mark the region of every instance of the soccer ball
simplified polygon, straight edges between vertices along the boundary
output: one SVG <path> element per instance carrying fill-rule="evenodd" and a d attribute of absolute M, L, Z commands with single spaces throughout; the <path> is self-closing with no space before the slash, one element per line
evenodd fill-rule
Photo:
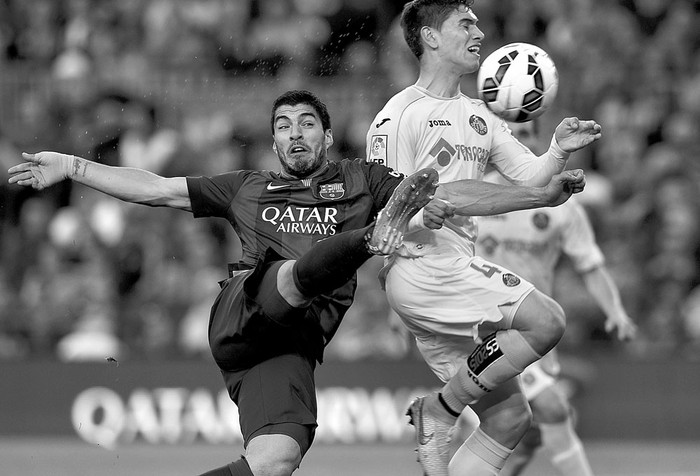
<path fill-rule="evenodd" d="M 482 63 L 477 76 L 477 85 L 478 95 L 495 114 L 507 121 L 516 122 L 527 122 L 543 114 L 554 101 L 558 87 L 558 73 L 554 63 L 548 54 L 539 47 L 526 43 L 511 43 L 500 48 L 489 55 Z"/>

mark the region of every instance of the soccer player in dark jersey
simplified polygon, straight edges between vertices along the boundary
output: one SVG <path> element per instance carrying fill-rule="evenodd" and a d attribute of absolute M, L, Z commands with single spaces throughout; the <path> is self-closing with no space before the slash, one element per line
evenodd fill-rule
<path fill-rule="evenodd" d="M 192 212 L 195 217 L 215 216 L 227 219 L 241 239 L 243 254 L 239 262 L 230 266 L 230 275 L 213 305 L 209 325 L 210 346 L 231 397 L 238 407 L 246 454 L 238 460 L 204 474 L 211 476 L 290 475 L 299 465 L 313 439 L 316 426 L 315 364 L 322 361 L 323 348 L 333 336 L 353 298 L 358 267 L 374 254 L 390 254 L 400 245 L 403 234 L 411 225 L 438 229 L 455 208 L 449 201 L 473 203 L 465 209 L 475 215 L 482 209 L 499 214 L 516 209 L 558 205 L 585 185 L 581 171 L 560 173 L 545 188 L 515 187 L 475 182 L 475 191 L 452 197 L 449 188 L 440 193 L 442 198 L 430 200 L 437 187 L 437 173 L 427 168 L 406 178 L 381 165 L 369 163 L 361 159 L 330 162 L 326 154 L 333 141 L 329 114 L 324 104 L 308 91 L 290 91 L 278 97 L 273 106 L 271 117 L 273 147 L 280 160 L 281 172 L 239 170 L 211 177 L 162 177 L 142 169 L 102 165 L 75 156 L 49 152 L 22 155 L 26 161 L 9 169 L 10 182 L 40 190 L 68 178 L 124 201 L 154 206 L 164 206 Z M 415 213 L 430 201 L 422 214 Z"/>

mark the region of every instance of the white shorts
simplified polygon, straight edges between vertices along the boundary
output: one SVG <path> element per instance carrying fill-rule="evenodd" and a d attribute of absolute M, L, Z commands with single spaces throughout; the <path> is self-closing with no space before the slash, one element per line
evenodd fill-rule
<path fill-rule="evenodd" d="M 532 400 L 540 394 L 544 390 L 552 386 L 556 383 L 555 377 L 545 371 L 540 361 L 536 361 L 525 369 L 520 375 L 521 382 L 523 393 L 528 401 Z"/>
<path fill-rule="evenodd" d="M 389 303 L 416 338 L 419 349 L 430 367 L 443 381 L 449 379 L 469 355 L 475 346 L 474 340 L 499 328 L 510 328 L 513 317 L 520 303 L 535 288 L 532 284 L 508 270 L 478 257 L 455 255 L 443 255 L 415 258 L 396 257 L 386 275 L 386 292 Z"/>

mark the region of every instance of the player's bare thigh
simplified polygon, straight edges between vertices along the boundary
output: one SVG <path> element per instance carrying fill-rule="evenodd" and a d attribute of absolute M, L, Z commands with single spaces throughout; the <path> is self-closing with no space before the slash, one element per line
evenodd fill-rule
<path fill-rule="evenodd" d="M 280 294 L 288 304 L 294 307 L 305 307 L 311 302 L 312 298 L 303 295 L 299 290 L 294 281 L 292 271 L 295 261 L 293 260 L 288 260 L 283 263 L 278 270 L 277 279 L 277 287 Z"/>
<path fill-rule="evenodd" d="M 301 461 L 301 453 L 299 445 L 294 439 L 289 436 L 281 434 L 266 434 L 257 436 L 251 439 L 246 448 L 245 458 L 254 474 L 282 474 L 288 469 L 290 474 L 298 467 Z"/>

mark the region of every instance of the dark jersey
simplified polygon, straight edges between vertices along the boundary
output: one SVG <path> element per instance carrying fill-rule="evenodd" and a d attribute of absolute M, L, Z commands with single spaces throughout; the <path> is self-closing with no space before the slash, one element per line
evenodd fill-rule
<path fill-rule="evenodd" d="M 251 268 L 271 250 L 284 259 L 297 259 L 309 250 L 316 241 L 344 231 L 362 228 L 373 221 L 403 177 L 384 166 L 357 159 L 328 163 L 318 175 L 308 179 L 289 179 L 268 171 L 241 170 L 210 177 L 188 177 L 187 181 L 194 217 L 222 217 L 229 221 L 241 240 L 243 253 L 238 267 Z M 353 298 L 355 283 L 354 279 L 350 283 L 336 290 L 328 296 L 320 297 L 310 311 L 316 315 L 327 342 L 331 338 Z"/>

